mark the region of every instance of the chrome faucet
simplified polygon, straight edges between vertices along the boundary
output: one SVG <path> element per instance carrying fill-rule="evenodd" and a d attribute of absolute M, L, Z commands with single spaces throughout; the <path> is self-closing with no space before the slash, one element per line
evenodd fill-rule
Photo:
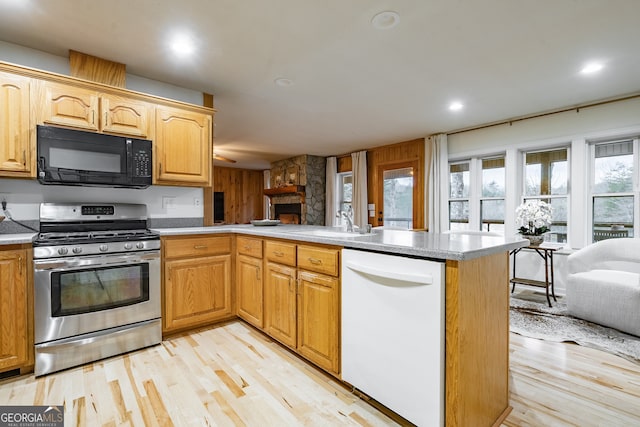
<path fill-rule="evenodd" d="M 351 205 L 349 205 L 347 211 L 340 211 L 343 217 L 346 219 L 347 223 L 347 232 L 353 232 L 354 230 L 353 217 L 353 210 Z"/>

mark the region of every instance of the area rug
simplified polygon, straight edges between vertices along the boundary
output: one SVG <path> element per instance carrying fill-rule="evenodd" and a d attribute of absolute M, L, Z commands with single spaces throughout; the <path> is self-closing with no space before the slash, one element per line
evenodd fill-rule
<path fill-rule="evenodd" d="M 573 342 L 577 344 L 601 350 L 617 355 L 636 363 L 640 364 L 640 338 L 619 331 L 570 316 L 567 311 L 566 304 L 560 300 L 556 302 L 552 301 L 553 307 L 548 307 L 545 296 L 538 293 L 524 293 L 522 294 L 513 294 L 510 299 L 510 331 L 514 333 L 528 337 L 557 342 Z"/>

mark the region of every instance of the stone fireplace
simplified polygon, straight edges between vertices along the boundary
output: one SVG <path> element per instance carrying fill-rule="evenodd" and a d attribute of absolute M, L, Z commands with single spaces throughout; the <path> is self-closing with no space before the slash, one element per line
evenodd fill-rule
<path fill-rule="evenodd" d="M 284 222 L 295 223 L 297 216 L 300 224 L 315 225 L 324 225 L 325 213 L 325 189 L 326 159 L 322 156 L 302 155 L 272 163 L 270 171 L 270 188 L 265 190 L 265 194 L 270 197 L 271 205 L 271 218 L 280 219 Z"/>

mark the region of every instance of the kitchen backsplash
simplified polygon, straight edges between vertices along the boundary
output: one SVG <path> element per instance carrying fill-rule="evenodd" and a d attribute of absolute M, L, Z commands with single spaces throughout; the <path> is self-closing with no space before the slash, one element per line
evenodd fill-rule
<path fill-rule="evenodd" d="M 8 210 L 14 219 L 37 228 L 39 216 L 39 205 L 43 202 L 130 203 L 139 203 L 146 204 L 150 226 L 158 228 L 169 227 L 203 226 L 203 193 L 201 188 L 174 187 L 168 186 L 151 186 L 145 189 L 126 189 L 114 188 L 40 185 L 36 180 L 10 179 L 0 179 L 0 200 L 6 199 Z M 6 219 L 0 223 L 0 234 L 31 232 Z"/>

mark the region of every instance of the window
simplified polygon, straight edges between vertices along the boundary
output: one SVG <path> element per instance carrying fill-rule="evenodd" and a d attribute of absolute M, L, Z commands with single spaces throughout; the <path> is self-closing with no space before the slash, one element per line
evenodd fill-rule
<path fill-rule="evenodd" d="M 382 174 L 383 204 L 383 222 L 384 226 L 389 227 L 413 229 L 413 224 L 414 172 L 413 167 L 404 167 L 396 169 L 385 169 Z"/>
<path fill-rule="evenodd" d="M 505 158 L 500 158 L 482 159 L 482 192 L 480 200 L 480 213 L 481 231 L 487 231 L 498 232 L 504 235 L 505 201 Z"/>
<path fill-rule="evenodd" d="M 568 175 L 568 148 L 556 150 L 524 153 L 524 200 L 538 199 L 550 203 L 553 209 L 553 222 L 551 226 L 551 231 L 544 240 L 562 243 L 567 243 L 569 186 Z"/>
<path fill-rule="evenodd" d="M 633 140 L 618 141 L 594 144 L 591 148 L 592 158 L 591 189 L 592 228 L 592 242 L 607 239 L 634 236 L 634 209 L 636 202 L 634 191 L 634 172 L 635 168 Z"/>
<path fill-rule="evenodd" d="M 469 215 L 470 177 L 470 162 L 464 162 L 462 163 L 450 164 L 449 183 L 449 221 L 451 230 L 464 230 L 469 229 Z"/>
<path fill-rule="evenodd" d="M 347 212 L 352 205 L 353 177 L 352 172 L 348 172 L 344 173 L 338 173 L 338 209 L 342 212 Z M 343 224 L 343 218 L 340 214 L 337 222 L 338 226 Z"/>

